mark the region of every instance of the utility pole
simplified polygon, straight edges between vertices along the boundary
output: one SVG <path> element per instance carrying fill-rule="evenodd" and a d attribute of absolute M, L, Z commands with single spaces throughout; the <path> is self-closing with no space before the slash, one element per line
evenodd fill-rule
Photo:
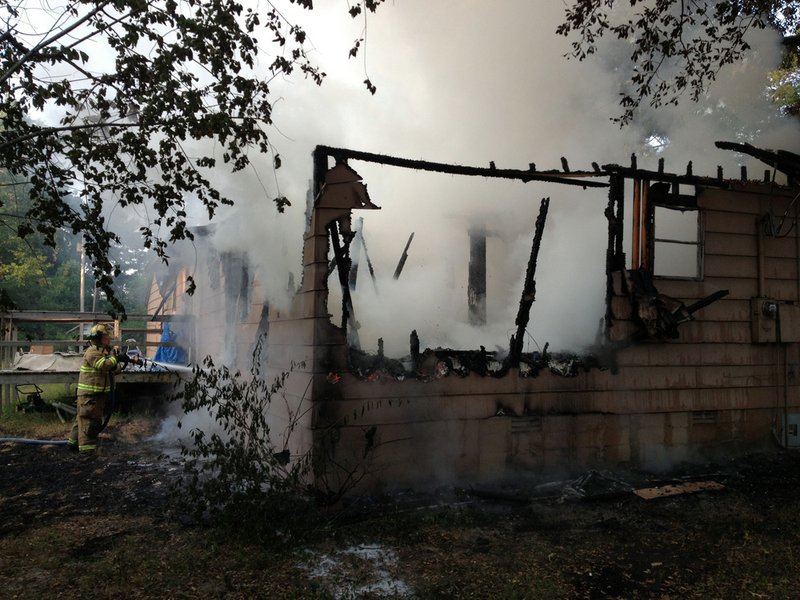
<path fill-rule="evenodd" d="M 78 249 L 80 257 L 80 274 L 79 279 L 80 283 L 79 304 L 80 313 L 85 313 L 85 266 L 86 258 L 83 238 L 81 238 L 78 243 Z M 78 339 L 83 342 L 84 323 L 79 323 L 79 330 Z"/>
<path fill-rule="evenodd" d="M 80 257 L 80 284 L 79 305 L 81 313 L 85 312 L 85 253 L 83 240 L 81 239 L 78 243 L 78 250 Z"/>

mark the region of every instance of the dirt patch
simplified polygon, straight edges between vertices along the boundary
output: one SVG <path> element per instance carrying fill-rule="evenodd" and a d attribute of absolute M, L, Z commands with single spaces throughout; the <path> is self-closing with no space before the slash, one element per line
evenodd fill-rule
<path fill-rule="evenodd" d="M 163 463 L 156 448 L 144 441 L 152 433 L 153 423 L 146 420 L 134 420 L 112 425 L 101 435 L 99 455 L 88 458 L 69 451 L 65 445 L 33 445 L 21 443 L 0 443 L 0 490 L 0 535 L 22 531 L 34 524 L 41 526 L 57 520 L 66 520 L 83 515 L 101 516 L 116 515 L 131 517 L 148 513 L 157 513 L 166 506 L 168 481 L 177 476 L 178 466 Z"/>
<path fill-rule="evenodd" d="M 447 487 L 427 494 L 409 493 L 360 500 L 345 511 L 333 513 L 299 544 L 272 540 L 245 540 L 183 521 L 170 504 L 168 489 L 181 467 L 147 441 L 155 423 L 142 420 L 113 423 L 103 435 L 101 456 L 87 461 L 61 447 L 0 443 L 0 552 L 6 566 L 0 597 L 51 597 L 81 594 L 90 597 L 162 598 L 228 597 L 232 598 L 795 598 L 800 526 L 800 454 L 783 451 L 685 469 L 657 478 L 642 474 L 593 474 L 567 482 L 486 488 Z M 721 487 L 648 500 L 631 493 L 636 487 L 714 480 Z"/>

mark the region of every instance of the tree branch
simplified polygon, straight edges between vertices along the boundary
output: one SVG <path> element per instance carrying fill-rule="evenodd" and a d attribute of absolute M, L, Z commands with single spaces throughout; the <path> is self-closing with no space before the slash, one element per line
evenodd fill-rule
<path fill-rule="evenodd" d="M 90 129 L 100 129 L 110 127 L 129 128 L 142 126 L 138 123 L 112 123 L 103 122 L 91 124 L 41 128 L 0 143 L 0 152 L 11 146 L 43 136 L 69 131 L 74 131 Z"/>
<path fill-rule="evenodd" d="M 21 66 L 44 48 L 80 26 L 84 23 L 103 10 L 103 9 L 109 2 L 105 1 L 84 16 L 56 34 L 46 39 L 35 46 L 19 59 L 4 73 L 0 75 L 0 84 L 4 83 L 7 79 L 11 77 Z"/>

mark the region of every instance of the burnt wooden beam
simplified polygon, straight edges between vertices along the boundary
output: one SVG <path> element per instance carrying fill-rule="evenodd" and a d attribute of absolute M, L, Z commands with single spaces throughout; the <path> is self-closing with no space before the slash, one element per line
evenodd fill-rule
<path fill-rule="evenodd" d="M 486 321 L 486 231 L 482 228 L 469 230 L 470 253 L 469 257 L 467 298 L 468 302 L 468 320 L 471 325 L 484 325 Z"/>
<path fill-rule="evenodd" d="M 363 235 L 363 217 L 361 217 L 356 221 L 355 234 L 351 243 L 349 255 L 350 255 L 351 265 L 349 272 L 349 286 L 351 290 L 355 290 L 357 284 L 358 268 L 360 261 L 360 257 Z"/>
<path fill-rule="evenodd" d="M 411 169 L 469 176 L 479 176 L 491 178 L 513 179 L 525 182 L 536 181 L 555 183 L 584 187 L 608 187 L 606 182 L 578 179 L 585 177 L 598 177 L 597 173 L 588 171 L 574 172 L 567 174 L 557 171 L 544 171 L 488 168 L 484 167 L 472 167 L 389 156 L 321 145 L 316 147 L 315 153 L 325 154 L 333 157 L 337 160 L 356 160 Z"/>
<path fill-rule="evenodd" d="M 615 240 L 614 257 L 617 268 L 624 268 L 625 264 L 625 259 L 623 247 L 624 239 L 624 178 L 614 175 L 611 179 L 611 184 L 609 192 L 609 199 L 616 203 Z"/>
<path fill-rule="evenodd" d="M 782 37 L 782 44 L 786 46 L 795 47 L 800 46 L 800 35 L 791 35 Z"/>
<path fill-rule="evenodd" d="M 792 173 L 787 173 L 788 181 L 788 185 L 794 185 L 800 178 L 800 155 L 786 150 L 778 150 L 777 153 L 780 158 L 793 164 L 798 165 L 798 169 Z"/>
<path fill-rule="evenodd" d="M 515 323 L 517 327 L 513 345 L 510 350 L 511 367 L 518 367 L 522 353 L 525 332 L 529 321 L 531 306 L 535 299 L 535 277 L 536 265 L 549 204 L 550 198 L 543 198 L 540 205 L 540 210 L 536 222 L 530 257 L 528 263 L 518 313 Z"/>
<path fill-rule="evenodd" d="M 410 348 L 410 354 L 412 358 L 414 366 L 414 370 L 416 371 L 419 362 L 420 356 L 420 343 L 418 335 L 416 330 L 412 330 L 409 340 Z"/>
<path fill-rule="evenodd" d="M 800 165 L 800 155 L 790 151 L 786 150 L 779 149 L 776 154 L 781 158 L 788 161 L 793 161 L 799 165 Z"/>
<path fill-rule="evenodd" d="M 333 221 L 327 227 L 335 257 L 338 276 L 340 285 L 342 292 L 342 316 L 341 327 L 345 332 L 349 341 L 353 347 L 360 348 L 360 343 L 358 337 L 358 333 L 355 326 L 355 318 L 349 286 L 349 275 L 350 261 L 346 247 L 342 247 L 339 243 L 339 234 L 337 221 Z M 349 334 L 347 327 L 349 321 L 353 323 L 352 334 Z"/>
<path fill-rule="evenodd" d="M 615 173 L 628 178 L 657 182 L 661 181 L 675 183 L 690 185 L 696 185 L 713 188 L 726 189 L 730 187 L 730 183 L 723 181 L 721 184 L 715 177 L 711 177 L 688 175 L 680 175 L 672 173 L 663 173 L 656 171 L 641 169 L 632 169 L 615 164 L 607 164 L 602 167 L 604 171 L 610 174 Z"/>
<path fill-rule="evenodd" d="M 408 251 L 414 237 L 415 233 L 413 231 L 408 239 L 395 271 L 393 277 L 396 281 L 398 279 L 401 273 L 408 257 Z"/>
<path fill-rule="evenodd" d="M 313 153 L 313 190 L 314 205 L 316 205 L 316 200 L 321 190 L 325 180 L 325 175 L 328 170 L 328 154 L 316 148 Z"/>
<path fill-rule="evenodd" d="M 650 185 L 646 184 L 643 188 L 643 216 L 644 222 L 643 233 L 644 237 L 643 250 L 644 254 L 643 259 L 644 266 L 650 273 L 654 273 L 655 241 L 655 204 L 650 197 Z"/>
<path fill-rule="evenodd" d="M 697 301 L 686 308 L 687 313 L 690 315 L 697 311 L 722 298 L 729 294 L 729 290 L 723 289 L 724 290 L 719 290 Z"/>
<path fill-rule="evenodd" d="M 625 269 L 625 257 L 623 251 L 624 223 L 624 177 L 615 174 L 611 177 L 608 203 L 605 213 L 608 223 L 608 242 L 606 258 L 606 293 L 605 334 L 607 339 L 614 317 L 612 307 L 613 289 L 613 272 Z"/>
<path fill-rule="evenodd" d="M 800 176 L 800 156 L 791 152 L 783 151 L 777 152 L 758 148 L 747 143 L 737 143 L 733 142 L 717 141 L 714 145 L 721 149 L 730 150 L 754 157 L 784 173 L 792 180 L 797 180 Z"/>
<path fill-rule="evenodd" d="M 375 273 L 374 270 L 373 265 L 369 256 L 368 250 L 365 237 L 362 228 L 361 239 L 361 243 L 364 253 L 365 258 L 370 276 L 376 293 L 378 291 Z"/>

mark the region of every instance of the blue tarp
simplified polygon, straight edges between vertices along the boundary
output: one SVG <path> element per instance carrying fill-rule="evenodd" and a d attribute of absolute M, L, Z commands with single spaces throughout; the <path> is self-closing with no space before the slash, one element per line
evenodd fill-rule
<path fill-rule="evenodd" d="M 186 351 L 181 346 L 160 346 L 157 350 L 154 359 L 157 362 L 186 365 L 187 361 Z M 162 326 L 162 331 L 161 342 L 176 342 L 177 336 L 170 328 L 168 323 L 164 322 Z"/>

